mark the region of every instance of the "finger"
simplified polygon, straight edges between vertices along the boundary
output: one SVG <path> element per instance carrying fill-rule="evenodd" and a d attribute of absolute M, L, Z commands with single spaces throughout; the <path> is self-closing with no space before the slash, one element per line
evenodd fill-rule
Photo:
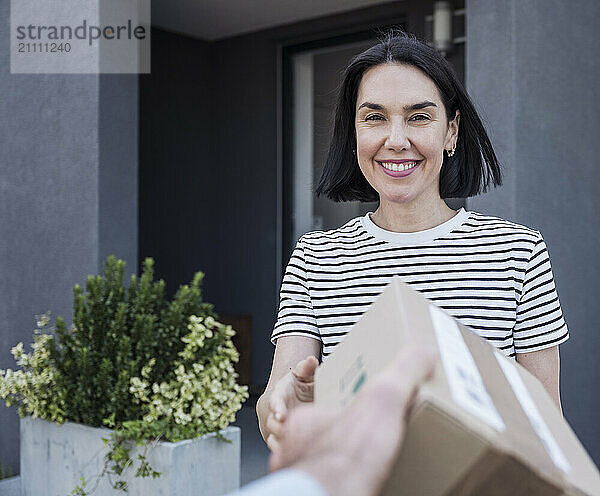
<path fill-rule="evenodd" d="M 268 403 L 269 409 L 273 414 L 276 420 L 280 421 L 280 422 L 284 421 L 287 416 L 287 406 L 285 400 L 284 394 L 276 388 L 273 391 L 269 398 L 269 402 Z"/>
<path fill-rule="evenodd" d="M 296 400 L 301 402 L 308 403 L 314 401 L 314 382 L 307 382 L 295 381 L 293 392 Z"/>
<path fill-rule="evenodd" d="M 432 348 L 420 347 L 410 347 L 401 351 L 394 362 L 392 363 L 390 372 L 396 376 L 396 378 L 400 377 L 410 386 L 415 387 L 423 382 L 432 375 L 436 363 L 439 357 L 437 351 Z"/>
<path fill-rule="evenodd" d="M 266 443 L 269 448 L 271 452 L 275 452 L 279 451 L 280 447 L 280 443 L 277 437 L 271 434 L 267 437 Z"/>
<path fill-rule="evenodd" d="M 304 382 L 312 382 L 314 379 L 314 375 L 315 371 L 319 364 L 318 360 L 312 354 L 305 359 L 301 361 L 296 365 L 292 371 L 293 376 L 299 381 Z"/>
<path fill-rule="evenodd" d="M 366 395 L 377 397 L 377 403 L 386 403 L 388 408 L 395 409 L 400 415 L 405 413 L 419 385 L 432 375 L 438 357 L 437 352 L 430 348 L 418 347 L 409 347 L 401 351 L 396 358 L 372 384 L 371 388 L 367 387 L 364 391 Z"/>
<path fill-rule="evenodd" d="M 274 415 L 269 415 L 267 419 L 266 426 L 269 432 L 274 435 L 278 437 L 283 436 L 285 425 L 284 423 L 277 420 Z"/>

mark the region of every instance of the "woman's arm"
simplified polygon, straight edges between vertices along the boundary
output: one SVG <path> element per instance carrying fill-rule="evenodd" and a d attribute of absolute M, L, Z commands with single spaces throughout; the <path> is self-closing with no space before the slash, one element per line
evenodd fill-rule
<path fill-rule="evenodd" d="M 272 413 L 269 406 L 269 400 L 274 388 L 280 380 L 284 379 L 286 375 L 291 374 L 291 369 L 297 365 L 297 363 L 312 355 L 318 360 L 320 360 L 321 352 L 321 344 L 318 340 L 301 336 L 286 336 L 278 339 L 276 345 L 270 377 L 264 393 L 262 395 L 257 402 L 256 409 L 259 423 L 259 427 L 264 440 L 266 441 L 271 433 L 267 423 L 270 414 Z"/>
<path fill-rule="evenodd" d="M 560 396 L 560 365 L 559 346 L 552 347 L 528 353 L 516 354 L 516 361 L 523 366 L 531 373 L 538 378 L 553 400 L 562 414 L 562 410 Z"/>

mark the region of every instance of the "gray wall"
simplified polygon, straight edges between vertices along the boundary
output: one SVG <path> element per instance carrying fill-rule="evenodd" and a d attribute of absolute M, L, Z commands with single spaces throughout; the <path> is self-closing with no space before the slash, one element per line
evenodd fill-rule
<path fill-rule="evenodd" d="M 9 2 L 2 0 L 0 7 L 0 368 L 16 367 L 9 350 L 20 340 L 30 344 L 35 315 L 51 310 L 54 316 L 62 315 L 70 321 L 73 285 L 84 282 L 87 274 L 97 272 L 105 255 L 112 252 L 125 259 L 133 270 L 136 266 L 137 226 L 137 76 L 53 75 L 10 75 Z M 8 409 L 1 404 L 0 409 L 0 462 L 18 473 L 18 418 L 14 409 Z"/>
<path fill-rule="evenodd" d="M 600 163 L 597 146 L 600 129 L 600 101 L 597 84 L 600 79 L 600 31 L 600 3 L 593 0 L 550 1 L 546 0 L 467 0 L 467 47 L 466 70 L 468 89 L 486 118 L 496 149 L 505 168 L 505 186 L 493 192 L 468 201 L 470 209 L 501 216 L 540 230 L 547 242 L 563 310 L 572 338 L 561 347 L 562 375 L 562 396 L 565 415 L 596 462 L 600 464 L 600 424 L 597 420 L 597 412 L 600 408 L 599 384 L 600 326 L 597 315 L 600 273 L 597 254 L 600 243 Z"/>

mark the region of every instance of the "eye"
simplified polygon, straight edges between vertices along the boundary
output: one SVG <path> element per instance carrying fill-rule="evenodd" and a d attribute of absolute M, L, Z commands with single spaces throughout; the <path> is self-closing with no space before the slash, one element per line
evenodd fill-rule
<path fill-rule="evenodd" d="M 365 117 L 365 121 L 372 121 L 383 120 L 383 118 L 381 115 L 377 114 L 372 114 Z"/>
<path fill-rule="evenodd" d="M 430 120 L 430 118 L 428 115 L 424 114 L 415 114 L 417 115 L 413 115 L 409 120 L 414 121 L 421 121 Z"/>

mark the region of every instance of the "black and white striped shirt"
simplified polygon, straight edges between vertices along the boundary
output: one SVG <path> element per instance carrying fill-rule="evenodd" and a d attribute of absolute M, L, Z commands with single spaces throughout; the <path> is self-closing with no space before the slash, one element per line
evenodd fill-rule
<path fill-rule="evenodd" d="M 452 219 L 432 229 L 413 233 L 397 233 L 384 230 L 375 225 L 368 215 L 354 219 L 336 230 L 310 232 L 300 238 L 291 257 L 282 283 L 278 316 L 271 338 L 274 344 L 279 337 L 293 335 L 310 337 L 322 341 L 323 360 L 328 356 L 395 275 L 472 329 L 508 356 L 547 348 L 565 342 L 570 337 L 562 313 L 545 244 L 539 232 L 505 220 L 462 209 Z"/>

